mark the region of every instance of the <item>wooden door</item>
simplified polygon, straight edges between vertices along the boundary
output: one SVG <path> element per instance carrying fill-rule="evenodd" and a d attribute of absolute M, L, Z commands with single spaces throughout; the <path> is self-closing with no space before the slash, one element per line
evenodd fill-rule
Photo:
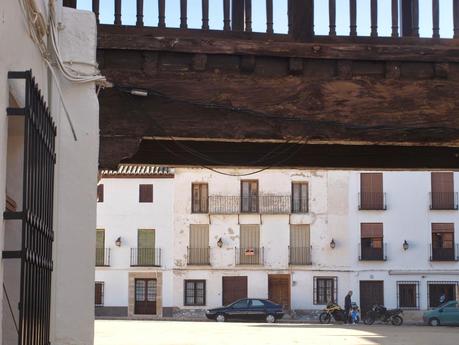
<path fill-rule="evenodd" d="M 432 209 L 453 209 L 455 205 L 454 204 L 454 176 L 452 172 L 432 172 L 431 175 L 432 205 L 431 204 Z"/>
<path fill-rule="evenodd" d="M 384 209 L 383 179 L 383 173 L 361 173 L 361 196 L 360 205 L 361 209 L 380 210 Z"/>
<path fill-rule="evenodd" d="M 153 266 L 157 265 L 155 251 L 155 229 L 138 229 L 138 241 L 137 264 L 140 266 Z"/>
<path fill-rule="evenodd" d="M 135 308 L 134 313 L 144 315 L 156 315 L 156 302 L 157 290 L 156 292 L 157 284 L 156 279 L 135 279 Z"/>
<path fill-rule="evenodd" d="M 268 275 L 268 299 L 276 303 L 283 305 L 283 309 L 290 310 L 290 275 L 286 274 L 281 274 L 279 275 Z"/>
<path fill-rule="evenodd" d="M 226 277 L 222 277 L 222 290 L 223 300 L 222 302 L 224 306 L 234 302 L 239 299 L 247 298 L 247 289 L 248 285 L 247 280 L 247 276 L 228 276 Z"/>
<path fill-rule="evenodd" d="M 384 305 L 384 281 L 360 281 L 360 306 L 362 313 L 362 317 L 370 310 L 373 305 L 377 304 Z"/>

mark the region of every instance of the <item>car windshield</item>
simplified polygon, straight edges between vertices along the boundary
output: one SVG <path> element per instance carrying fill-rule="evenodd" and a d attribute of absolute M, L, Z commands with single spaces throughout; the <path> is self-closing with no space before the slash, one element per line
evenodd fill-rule
<path fill-rule="evenodd" d="M 456 301 L 448 301 L 438 306 L 437 309 L 439 309 L 447 307 L 452 308 L 456 307 L 456 306 L 458 302 Z"/>

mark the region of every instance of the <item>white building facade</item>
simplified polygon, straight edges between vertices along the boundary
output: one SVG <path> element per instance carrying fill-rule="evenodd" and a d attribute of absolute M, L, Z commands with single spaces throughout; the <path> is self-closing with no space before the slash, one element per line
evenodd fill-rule
<path fill-rule="evenodd" d="M 164 210 L 161 216 L 167 217 L 158 233 L 166 232 L 170 246 L 162 249 L 165 262 L 158 271 L 163 271 L 162 291 L 155 291 L 160 297 L 162 309 L 155 309 L 156 316 L 194 315 L 208 308 L 219 306 L 243 297 L 269 298 L 283 304 L 297 315 L 321 309 L 331 299 L 343 304 L 346 293 L 353 289 L 353 299 L 365 309 L 375 303 L 382 303 L 389 307 L 402 307 L 415 317 L 423 310 L 436 306 L 443 292 L 450 299 L 457 299 L 459 274 L 458 252 L 456 243 L 458 222 L 457 195 L 454 189 L 457 173 L 443 172 L 379 172 L 294 169 L 272 169 L 253 174 L 251 169 L 227 168 L 214 171 L 198 168 L 176 168 L 163 195 L 157 193 L 149 214 L 143 214 L 140 202 L 125 208 L 123 200 L 136 197 L 141 182 L 135 179 L 102 179 L 101 183 L 120 193 L 109 211 L 124 217 L 119 223 L 116 215 L 108 216 L 107 205 L 99 204 L 98 227 L 104 228 L 113 243 L 115 237 L 130 238 L 142 227 L 155 227 L 154 208 Z M 96 280 L 104 284 L 103 308 L 97 308 L 99 316 L 118 306 L 121 315 L 135 315 L 135 288 L 125 293 L 133 284 L 127 277 L 128 272 L 140 272 L 139 267 L 126 268 L 128 256 L 121 254 L 123 245 L 112 252 L 112 265 L 96 269 Z M 159 189 L 163 180 L 150 179 L 154 190 Z M 110 278 L 115 273 L 124 276 L 123 281 Z M 142 297 L 142 283 L 138 282 L 138 298 Z M 148 224 L 138 223 L 143 218 Z M 131 190 L 124 189 L 128 182 Z M 141 313 L 145 311 L 138 302 Z"/>

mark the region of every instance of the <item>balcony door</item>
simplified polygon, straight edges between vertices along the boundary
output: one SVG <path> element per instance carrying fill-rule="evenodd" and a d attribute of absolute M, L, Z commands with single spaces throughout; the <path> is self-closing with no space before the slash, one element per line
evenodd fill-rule
<path fill-rule="evenodd" d="M 138 229 L 138 239 L 137 266 L 156 266 L 155 257 L 155 229 Z"/>
<path fill-rule="evenodd" d="M 156 314 L 156 307 L 157 287 L 157 283 L 156 279 L 135 279 L 135 309 L 133 313 L 143 315 L 152 315 Z"/>
<path fill-rule="evenodd" d="M 96 266 L 104 266 L 105 264 L 105 229 L 97 229 L 96 232 Z"/>
<path fill-rule="evenodd" d="M 383 177 L 383 173 L 361 173 L 361 184 L 360 205 L 360 209 L 365 210 L 383 210 L 384 208 Z"/>
<path fill-rule="evenodd" d="M 209 264 L 209 224 L 191 224 L 190 227 L 189 248 L 188 257 L 188 264 L 203 265 Z"/>
<path fill-rule="evenodd" d="M 451 261 L 455 260 L 454 228 L 454 223 L 432 223 L 432 261 Z"/>
<path fill-rule="evenodd" d="M 292 224 L 290 227 L 290 244 L 289 263 L 293 265 L 306 265 L 310 263 L 310 226 L 305 224 L 303 225 L 296 225 Z"/>
<path fill-rule="evenodd" d="M 259 208 L 259 197 L 258 180 L 251 180 L 249 181 L 241 181 L 241 213 L 257 213 Z"/>
<path fill-rule="evenodd" d="M 444 210 L 451 209 L 455 208 L 454 178 L 453 172 L 431 172 L 431 188 L 432 192 L 431 199 L 431 208 L 435 210 L 436 209 Z"/>
<path fill-rule="evenodd" d="M 383 223 L 361 223 L 361 260 L 384 260 L 383 232 Z"/>
<path fill-rule="evenodd" d="M 240 225 L 240 250 L 239 254 L 240 264 L 260 264 L 260 225 Z"/>

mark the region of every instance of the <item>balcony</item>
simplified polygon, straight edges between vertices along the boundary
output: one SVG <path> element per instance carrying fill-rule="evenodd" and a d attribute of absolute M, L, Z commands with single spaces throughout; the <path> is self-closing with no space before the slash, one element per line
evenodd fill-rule
<path fill-rule="evenodd" d="M 161 267 L 161 248 L 131 248 L 130 259 L 130 267 Z"/>
<path fill-rule="evenodd" d="M 291 214 L 291 195 L 261 195 L 259 196 L 244 197 L 238 196 L 209 196 L 209 213 L 218 215 L 237 214 Z"/>
<path fill-rule="evenodd" d="M 96 248 L 96 267 L 109 267 L 110 265 L 110 248 Z"/>
<path fill-rule="evenodd" d="M 311 246 L 307 247 L 290 247 L 289 245 L 289 265 L 310 265 L 312 264 L 311 257 L 311 252 L 312 248 Z"/>
<path fill-rule="evenodd" d="M 458 210 L 458 192 L 430 192 L 430 210 Z"/>
<path fill-rule="evenodd" d="M 202 248 L 189 248 L 188 246 L 187 251 L 187 264 L 190 265 L 210 265 L 210 247 Z"/>
<path fill-rule="evenodd" d="M 235 248 L 235 261 L 236 265 L 263 265 L 264 263 L 264 248 L 262 247 L 258 248 L 252 247 L 248 248 Z"/>
<path fill-rule="evenodd" d="M 431 243 L 430 248 L 430 261 L 459 261 L 459 255 L 458 257 L 459 249 L 459 245 L 457 244 L 453 244 L 452 248 L 444 248 L 434 247 Z"/>
<path fill-rule="evenodd" d="M 386 253 L 387 251 L 387 244 L 383 242 L 383 246 L 381 248 L 377 248 L 366 246 L 359 244 L 359 261 L 386 261 L 387 259 Z"/>
<path fill-rule="evenodd" d="M 360 210 L 387 210 L 386 197 L 386 193 L 380 192 L 360 192 L 362 193 L 358 193 L 359 209 Z"/>

